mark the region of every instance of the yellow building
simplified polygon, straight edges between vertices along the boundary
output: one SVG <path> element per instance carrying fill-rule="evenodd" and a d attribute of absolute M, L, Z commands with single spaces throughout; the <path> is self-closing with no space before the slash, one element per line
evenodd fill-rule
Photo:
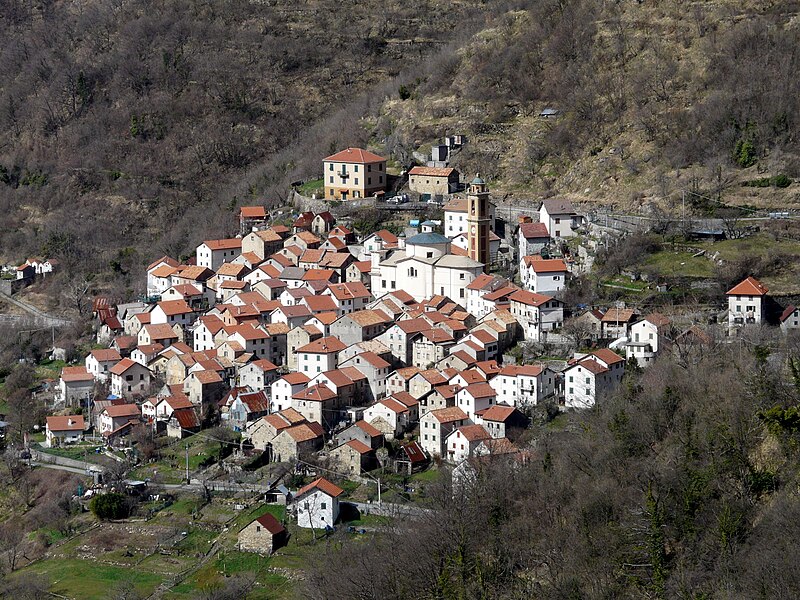
<path fill-rule="evenodd" d="M 385 191 L 387 182 L 386 165 L 386 159 L 371 152 L 358 148 L 348 148 L 323 159 L 324 173 L 325 199 L 345 200 L 369 197 Z"/>

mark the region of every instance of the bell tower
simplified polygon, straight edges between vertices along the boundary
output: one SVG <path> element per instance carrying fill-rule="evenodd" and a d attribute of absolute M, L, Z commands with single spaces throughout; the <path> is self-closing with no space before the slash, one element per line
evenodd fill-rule
<path fill-rule="evenodd" d="M 468 187 L 467 199 L 468 251 L 470 258 L 484 264 L 484 271 L 488 271 L 490 260 L 490 226 L 489 193 L 487 183 L 477 174 Z"/>

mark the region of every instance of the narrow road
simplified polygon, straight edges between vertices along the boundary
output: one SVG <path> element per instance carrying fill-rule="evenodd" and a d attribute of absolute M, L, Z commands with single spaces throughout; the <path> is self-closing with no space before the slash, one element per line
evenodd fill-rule
<path fill-rule="evenodd" d="M 7 302 L 23 310 L 31 316 L 31 320 L 36 324 L 45 327 L 60 327 L 70 325 L 72 321 L 62 317 L 54 316 L 44 312 L 38 308 L 27 302 L 15 298 L 0 291 L 0 300 Z M 13 315 L 0 315 L 7 320 L 23 320 Z"/>

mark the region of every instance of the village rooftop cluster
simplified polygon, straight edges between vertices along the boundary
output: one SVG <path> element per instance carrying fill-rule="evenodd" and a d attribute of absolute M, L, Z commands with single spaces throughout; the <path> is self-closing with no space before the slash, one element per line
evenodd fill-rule
<path fill-rule="evenodd" d="M 45 444 L 55 446 L 80 440 L 90 429 L 112 447 L 126 446 L 135 427 L 151 428 L 155 435 L 183 438 L 220 423 L 242 434 L 243 446 L 267 453 L 269 461 L 291 463 L 324 453 L 335 472 L 356 477 L 382 465 L 411 472 L 435 460 L 457 465 L 483 455 L 523 453 L 508 434 L 527 425 L 530 408 L 547 402 L 562 410 L 589 408 L 619 386 L 631 358 L 644 368 L 675 343 L 710 344 L 709 335 L 696 326 L 678 333 L 667 316 L 618 307 L 578 309 L 559 300 L 575 268 L 572 260 L 541 255 L 544 250 L 575 235 L 585 220 L 567 200 L 545 199 L 538 212 L 519 220 L 514 249 L 520 275 L 517 283 L 490 273 L 500 239 L 494 233 L 494 210 L 486 183 L 476 176 L 460 196 L 449 196 L 441 222 L 425 221 L 409 234 L 397 235 L 385 230 L 364 234 L 337 222 L 330 212 L 300 213 L 290 227 L 271 224 L 264 206 L 241 207 L 238 237 L 203 241 L 190 261 L 165 256 L 153 260 L 146 271 L 148 301 L 112 304 L 107 297 L 95 297 L 96 341 L 103 347 L 90 352 L 82 365 L 64 367 L 59 384 L 58 407 L 78 414 L 48 417 Z M 385 184 L 385 159 L 364 150 L 348 149 L 324 160 L 325 175 L 338 184 L 359 185 L 358 198 Z M 561 360 L 511 361 L 508 351 L 520 343 L 562 342 L 565 313 L 582 320 L 596 349 Z M 295 512 L 301 525 L 326 526 L 335 523 L 341 487 L 320 478 L 294 496 L 316 498 L 299 504 Z M 729 291 L 729 326 L 762 322 L 766 287 L 750 277 Z M 789 306 L 781 318 L 787 327 L 798 327 L 800 312 Z M 268 520 L 251 527 L 280 537 L 282 527 Z M 436 169 L 416 172 L 442 178 L 446 188 L 451 171 Z M 332 188 L 334 197 L 342 199 L 341 188 Z"/>

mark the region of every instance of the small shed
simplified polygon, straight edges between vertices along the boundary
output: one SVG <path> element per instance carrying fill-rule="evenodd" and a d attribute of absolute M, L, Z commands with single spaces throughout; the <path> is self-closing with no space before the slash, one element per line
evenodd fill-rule
<path fill-rule="evenodd" d="M 238 535 L 238 547 L 240 551 L 252 552 L 262 554 L 270 554 L 288 543 L 288 533 L 282 524 L 270 513 L 265 513 L 243 528 Z"/>

